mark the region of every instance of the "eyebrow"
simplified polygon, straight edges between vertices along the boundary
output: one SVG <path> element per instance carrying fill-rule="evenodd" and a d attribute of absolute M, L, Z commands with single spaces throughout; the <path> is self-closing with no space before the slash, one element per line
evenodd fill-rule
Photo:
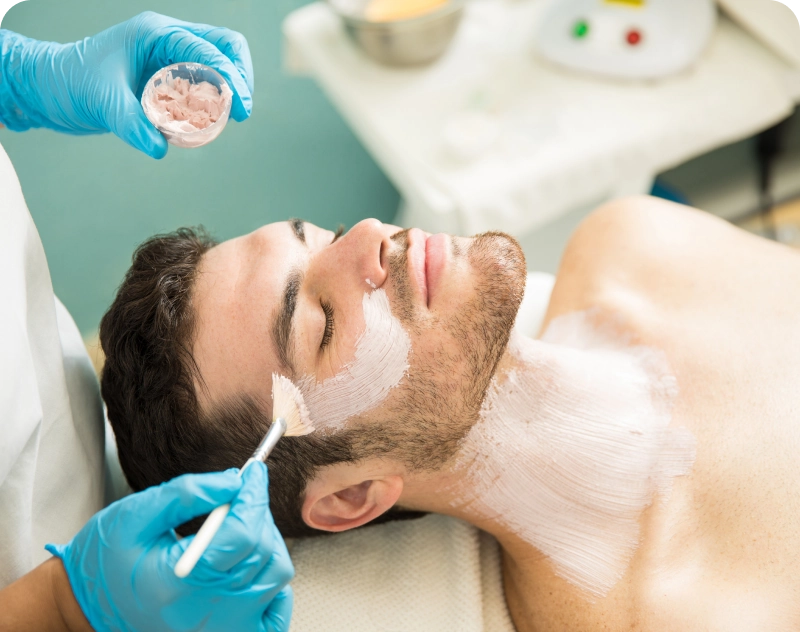
<path fill-rule="evenodd" d="M 293 218 L 289 220 L 289 222 L 295 235 L 300 242 L 305 245 L 306 244 L 305 231 L 304 232 L 305 221 L 297 218 Z"/>
<path fill-rule="evenodd" d="M 289 377 L 294 377 L 296 373 L 294 359 L 294 346 L 292 342 L 293 325 L 297 304 L 297 298 L 304 274 L 300 269 L 295 268 L 288 274 L 282 297 L 280 310 L 274 323 L 272 332 L 280 363 L 283 369 L 289 371 Z M 297 240 L 305 245 L 304 221 L 297 219 L 290 219 L 289 223 Z"/>

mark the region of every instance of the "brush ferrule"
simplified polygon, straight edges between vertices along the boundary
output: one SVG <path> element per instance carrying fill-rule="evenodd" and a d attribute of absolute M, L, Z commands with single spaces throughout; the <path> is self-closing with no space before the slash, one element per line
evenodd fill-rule
<path fill-rule="evenodd" d="M 265 462 L 267 458 L 279 440 L 285 433 L 287 429 L 287 422 L 281 417 L 274 420 L 269 430 L 262 441 L 252 455 L 250 460 L 258 460 Z"/>

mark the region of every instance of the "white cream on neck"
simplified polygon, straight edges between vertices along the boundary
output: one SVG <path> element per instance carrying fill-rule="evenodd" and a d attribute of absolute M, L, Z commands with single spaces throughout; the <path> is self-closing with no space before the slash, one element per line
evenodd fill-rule
<path fill-rule="evenodd" d="M 320 383 L 312 376 L 303 377 L 298 383 L 315 427 L 334 430 L 341 428 L 349 418 L 368 411 L 383 402 L 390 390 L 398 384 L 408 369 L 408 357 L 411 347 L 410 338 L 398 319 L 392 315 L 388 298 L 384 290 L 378 289 L 364 294 L 362 304 L 364 313 L 365 329 L 357 341 L 354 359 L 334 376 Z"/>
<path fill-rule="evenodd" d="M 509 349 L 513 356 L 513 369 L 493 379 L 477 423 L 465 439 L 455 469 L 464 471 L 466 480 L 456 505 L 481 518 L 497 522 L 548 557 L 557 574 L 597 598 L 607 594 L 624 573 L 639 543 L 639 517 L 657 494 L 665 500 L 673 478 L 689 472 L 695 460 L 695 437 L 686 429 L 669 427 L 677 385 L 662 353 L 653 349 L 628 345 L 609 329 L 603 331 L 591 326 L 588 314 L 576 313 L 555 320 L 540 341 L 513 336 Z"/>

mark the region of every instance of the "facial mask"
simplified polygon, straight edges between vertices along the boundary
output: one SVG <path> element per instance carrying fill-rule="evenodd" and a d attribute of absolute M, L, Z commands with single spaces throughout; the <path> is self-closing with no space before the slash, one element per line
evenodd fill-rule
<path fill-rule="evenodd" d="M 384 290 L 378 289 L 364 295 L 362 303 L 364 313 L 365 329 L 357 341 L 354 359 L 336 375 L 318 384 L 311 375 L 304 378 L 298 383 L 315 426 L 321 428 L 340 429 L 349 418 L 367 411 L 382 403 L 392 388 L 398 384 L 408 369 L 408 357 L 411 347 L 410 338 L 398 319 L 392 315 L 388 298 Z"/>
<path fill-rule="evenodd" d="M 150 101 L 150 111 L 157 119 L 153 122 L 161 128 L 172 132 L 191 133 L 207 128 L 218 120 L 222 115 L 231 91 L 227 84 L 223 84 L 222 93 L 213 85 L 206 81 L 194 84 L 181 77 L 175 77 L 169 72 L 162 83 L 156 86 Z"/>
<path fill-rule="evenodd" d="M 480 516 L 499 522 L 550 559 L 558 575 L 596 597 L 606 594 L 624 574 L 638 545 L 640 515 L 658 493 L 666 499 L 673 477 L 688 473 L 695 459 L 695 440 L 688 430 L 669 427 L 677 386 L 661 353 L 650 348 L 629 346 L 608 331 L 593 329 L 586 314 L 574 314 L 555 320 L 541 341 L 515 337 L 509 347 L 517 362 L 512 372 L 495 378 L 488 392 L 478 421 L 464 441 L 457 468 L 469 468 L 460 506 L 467 505 Z"/>

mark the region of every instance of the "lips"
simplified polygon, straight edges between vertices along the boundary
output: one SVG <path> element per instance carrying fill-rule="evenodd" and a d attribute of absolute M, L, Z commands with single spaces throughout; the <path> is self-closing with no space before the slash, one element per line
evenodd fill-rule
<path fill-rule="evenodd" d="M 414 278 L 420 298 L 423 303 L 427 305 L 429 301 L 426 266 L 426 243 L 428 238 L 426 234 L 419 229 L 413 228 L 408 231 L 408 258 L 411 276 Z"/>
<path fill-rule="evenodd" d="M 447 262 L 448 250 L 448 236 L 440 233 L 429 237 L 426 241 L 426 271 L 427 301 L 429 308 L 433 299 L 438 292 L 440 281 Z"/>
<path fill-rule="evenodd" d="M 409 276 L 414 279 L 419 298 L 426 306 L 430 308 L 435 295 L 438 291 L 440 280 L 447 264 L 449 249 L 449 236 L 442 234 L 430 235 L 419 229 L 414 228 L 407 231 L 408 241 L 407 255 L 409 264 Z"/>

